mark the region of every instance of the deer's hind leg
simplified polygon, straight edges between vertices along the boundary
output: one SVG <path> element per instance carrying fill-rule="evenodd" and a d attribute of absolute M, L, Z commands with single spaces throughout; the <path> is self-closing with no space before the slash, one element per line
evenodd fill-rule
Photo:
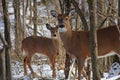
<path fill-rule="evenodd" d="M 24 76 L 27 75 L 27 55 L 24 59 L 24 66 L 23 64 L 24 70 Z"/>
<path fill-rule="evenodd" d="M 52 77 L 55 78 L 56 76 L 55 66 L 55 62 L 56 56 L 53 56 L 51 60 L 53 61 L 51 61 L 52 63 L 52 68 L 53 72 L 52 73 Z"/>
<path fill-rule="evenodd" d="M 32 55 L 28 55 L 26 59 L 26 64 L 27 62 L 28 68 L 29 68 L 31 72 L 33 77 L 35 77 L 35 73 L 32 68 L 31 65 L 31 61 Z"/>
<path fill-rule="evenodd" d="M 78 65 L 78 80 L 81 80 L 81 75 L 83 72 L 84 77 L 85 75 L 86 80 L 88 80 L 88 77 L 85 71 L 84 70 L 84 66 L 85 58 L 77 58 L 78 62 L 77 61 Z"/>

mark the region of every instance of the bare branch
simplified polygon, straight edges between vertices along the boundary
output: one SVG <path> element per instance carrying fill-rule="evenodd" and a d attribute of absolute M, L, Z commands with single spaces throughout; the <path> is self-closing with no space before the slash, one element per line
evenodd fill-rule
<path fill-rule="evenodd" d="M 71 0 L 76 9 L 76 10 L 80 17 L 83 24 L 85 28 L 83 29 L 87 31 L 88 29 L 88 25 L 83 13 L 82 12 L 80 8 L 79 9 L 78 4 L 75 0 Z"/>
<path fill-rule="evenodd" d="M 26 25 L 29 29 L 34 30 L 34 29 L 27 24 Z M 43 36 L 41 33 L 37 32 L 40 36 Z"/>
<path fill-rule="evenodd" d="M 99 30 L 103 25 L 107 19 L 109 17 L 106 17 L 98 27 Z"/>

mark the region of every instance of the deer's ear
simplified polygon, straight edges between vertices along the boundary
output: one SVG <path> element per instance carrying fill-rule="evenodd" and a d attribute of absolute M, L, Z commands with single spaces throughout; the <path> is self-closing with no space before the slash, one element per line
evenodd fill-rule
<path fill-rule="evenodd" d="M 69 15 L 72 19 L 75 15 L 75 11 L 76 13 L 75 9 L 73 9 L 69 12 Z"/>
<path fill-rule="evenodd" d="M 57 25 L 56 28 L 57 29 L 60 27 Z"/>
<path fill-rule="evenodd" d="M 52 28 L 50 24 L 46 23 L 46 28 L 50 30 Z"/>
<path fill-rule="evenodd" d="M 50 12 L 53 17 L 57 17 L 58 15 L 58 14 L 55 10 L 51 10 Z"/>

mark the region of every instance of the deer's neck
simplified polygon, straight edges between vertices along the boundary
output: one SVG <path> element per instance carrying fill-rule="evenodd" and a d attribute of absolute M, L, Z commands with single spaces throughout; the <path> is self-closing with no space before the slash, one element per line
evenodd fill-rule
<path fill-rule="evenodd" d="M 59 54 L 59 50 L 61 42 L 60 36 L 59 34 L 57 38 L 53 38 L 52 41 L 55 47 Z"/>
<path fill-rule="evenodd" d="M 71 43 L 72 34 L 72 30 L 71 27 L 69 27 L 66 32 L 64 32 L 60 33 L 60 37 L 64 45 L 65 46 Z"/>

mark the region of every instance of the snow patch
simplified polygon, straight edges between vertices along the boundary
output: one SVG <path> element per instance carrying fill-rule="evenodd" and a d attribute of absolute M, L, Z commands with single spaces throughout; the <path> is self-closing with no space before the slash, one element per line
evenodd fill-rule
<path fill-rule="evenodd" d="M 114 63 L 113 63 L 109 71 L 109 74 L 107 78 L 109 79 L 110 78 L 116 76 L 118 76 L 120 72 L 120 64 L 116 62 Z"/>

